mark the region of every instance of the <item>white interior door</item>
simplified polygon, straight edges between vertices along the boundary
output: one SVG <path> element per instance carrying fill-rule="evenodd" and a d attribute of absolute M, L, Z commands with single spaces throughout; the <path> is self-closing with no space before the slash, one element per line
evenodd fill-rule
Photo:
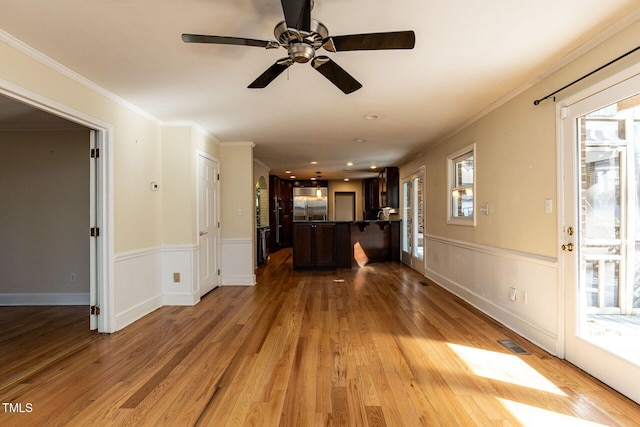
<path fill-rule="evenodd" d="M 198 198 L 199 250 L 199 278 L 200 296 L 204 295 L 219 285 L 219 234 L 218 189 L 219 185 L 218 174 L 219 169 L 216 161 L 202 153 L 198 153 L 197 159 L 198 175 Z"/>
<path fill-rule="evenodd" d="M 561 163 L 563 180 L 561 184 L 561 247 L 559 259 L 564 289 L 565 335 L 565 358 L 637 402 L 640 402 L 640 283 L 640 261 L 637 256 L 640 245 L 640 199 L 638 191 L 640 163 L 640 77 L 637 76 L 561 108 Z"/>

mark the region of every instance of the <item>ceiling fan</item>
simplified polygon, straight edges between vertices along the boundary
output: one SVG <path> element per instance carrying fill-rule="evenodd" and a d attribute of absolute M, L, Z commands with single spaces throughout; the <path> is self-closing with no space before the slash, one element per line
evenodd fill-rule
<path fill-rule="evenodd" d="M 346 94 L 351 93 L 361 88 L 361 84 L 329 57 L 324 55 L 316 56 L 316 51 L 321 47 L 330 52 L 337 52 L 363 50 L 410 49 L 415 46 L 415 35 L 413 31 L 403 31 L 330 36 L 327 27 L 319 21 L 310 18 L 314 0 L 281 0 L 285 20 L 278 23 L 273 31 L 277 41 L 208 35 L 182 34 L 182 41 L 189 43 L 204 43 L 251 46 L 272 49 L 283 47 L 288 50 L 288 56 L 278 60 L 247 87 L 254 89 L 264 88 L 294 63 L 305 63 L 310 61 L 314 68 Z"/>

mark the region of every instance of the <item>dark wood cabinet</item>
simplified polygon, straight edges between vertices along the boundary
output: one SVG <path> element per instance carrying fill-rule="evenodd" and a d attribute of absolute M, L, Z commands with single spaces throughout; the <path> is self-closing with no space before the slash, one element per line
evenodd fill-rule
<path fill-rule="evenodd" d="M 380 198 L 379 196 L 380 203 L 379 208 L 388 207 L 396 209 L 399 208 L 399 196 L 400 192 L 399 175 L 399 169 L 396 167 L 388 167 L 383 169 L 379 175 L 378 180 L 379 178 Z"/>
<path fill-rule="evenodd" d="M 380 186 L 378 178 L 368 178 L 363 180 L 363 194 L 364 220 L 372 220 L 377 219 L 377 215 L 380 208 L 379 194 L 379 186 Z"/>
<path fill-rule="evenodd" d="M 378 214 L 382 208 L 387 207 L 395 209 L 399 208 L 400 190 L 399 169 L 396 167 L 387 167 L 382 170 L 376 178 L 363 179 L 363 192 L 364 220 L 374 220 L 379 219 Z"/>
<path fill-rule="evenodd" d="M 309 269 L 350 268 L 354 266 L 370 263 L 400 260 L 400 239 L 401 221 L 369 221 L 328 223 L 324 222 L 295 222 L 293 228 L 293 269 Z M 354 245 L 358 247 L 358 254 L 355 253 Z"/>
<path fill-rule="evenodd" d="M 320 267 L 335 267 L 335 247 L 334 224 L 314 224 L 313 227 L 314 231 L 314 235 L 312 235 L 312 246 L 314 250 L 314 258 L 315 266 Z"/>
<path fill-rule="evenodd" d="M 336 266 L 335 247 L 335 224 L 331 223 L 295 223 L 293 227 L 293 268 L 332 268 Z"/>
<path fill-rule="evenodd" d="M 270 252 L 275 252 L 284 247 L 290 247 L 292 243 L 293 200 L 292 191 L 293 185 L 290 181 L 282 179 L 274 175 L 270 175 L 269 180 L 269 224 L 271 230 L 269 236 L 269 248 Z"/>
<path fill-rule="evenodd" d="M 293 243 L 293 264 L 294 268 L 305 267 L 310 267 L 314 266 L 314 261 L 312 243 L 313 228 L 311 224 L 298 224 L 294 224 Z"/>

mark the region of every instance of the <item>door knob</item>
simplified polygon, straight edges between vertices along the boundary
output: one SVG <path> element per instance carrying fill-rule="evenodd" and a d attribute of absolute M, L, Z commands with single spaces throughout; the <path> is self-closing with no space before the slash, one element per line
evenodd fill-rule
<path fill-rule="evenodd" d="M 567 243 L 569 244 L 563 244 L 561 247 L 564 252 L 565 250 L 571 252 L 574 250 L 574 245 L 571 243 Z"/>
<path fill-rule="evenodd" d="M 201 236 L 208 234 L 208 232 L 204 231 L 200 231 L 199 234 Z"/>

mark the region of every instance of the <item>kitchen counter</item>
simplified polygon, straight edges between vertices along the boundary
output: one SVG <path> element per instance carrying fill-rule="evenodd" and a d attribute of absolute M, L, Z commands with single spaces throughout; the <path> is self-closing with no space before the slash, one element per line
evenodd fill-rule
<path fill-rule="evenodd" d="M 302 221 L 293 223 L 293 266 L 297 269 L 303 268 L 311 269 L 350 268 L 377 262 L 381 262 L 400 259 L 400 220 L 367 220 L 350 222 L 342 221 Z"/>

